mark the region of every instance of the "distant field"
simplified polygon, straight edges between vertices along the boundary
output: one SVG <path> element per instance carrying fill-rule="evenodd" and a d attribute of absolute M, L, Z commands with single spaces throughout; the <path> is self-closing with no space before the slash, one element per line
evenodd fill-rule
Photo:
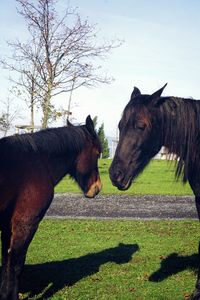
<path fill-rule="evenodd" d="M 169 161 L 157 160 L 153 160 L 147 167 L 143 172 L 134 182 L 129 190 L 124 192 L 120 191 L 111 184 L 108 173 L 108 170 L 112 160 L 106 159 L 99 159 L 99 167 L 101 178 L 103 185 L 102 193 L 107 194 L 123 194 L 125 193 L 131 195 L 131 194 L 138 195 L 150 194 L 154 195 L 158 194 L 163 195 L 191 195 L 193 194 L 190 187 L 188 183 L 184 185 L 182 183 L 180 180 L 177 182 L 174 175 L 174 162 Z M 80 193 L 80 189 L 78 187 L 76 183 L 67 176 L 57 185 L 56 189 L 56 193 L 64 193 L 69 192 L 76 193 Z"/>

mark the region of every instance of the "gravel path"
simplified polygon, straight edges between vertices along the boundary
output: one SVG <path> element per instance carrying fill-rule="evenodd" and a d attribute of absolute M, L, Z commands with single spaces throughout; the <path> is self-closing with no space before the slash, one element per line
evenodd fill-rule
<path fill-rule="evenodd" d="M 46 214 L 46 217 L 65 218 L 84 218 L 107 219 L 117 218 L 122 219 L 184 219 L 188 218 L 197 219 L 197 215 L 195 206 L 194 197 L 190 196 L 159 196 L 155 195 L 139 196 L 115 195 L 99 195 L 94 199 L 88 199 L 81 195 L 77 194 L 56 194 L 50 207 Z"/>

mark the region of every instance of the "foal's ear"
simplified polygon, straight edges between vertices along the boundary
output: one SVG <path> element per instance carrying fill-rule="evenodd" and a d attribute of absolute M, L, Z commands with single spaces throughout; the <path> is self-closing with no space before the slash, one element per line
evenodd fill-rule
<path fill-rule="evenodd" d="M 69 127 L 73 127 L 74 126 L 67 118 L 67 126 Z"/>
<path fill-rule="evenodd" d="M 94 124 L 92 120 L 90 115 L 88 115 L 86 119 L 86 127 L 88 131 L 92 134 L 94 134 L 95 130 L 94 128 Z"/>
<path fill-rule="evenodd" d="M 167 84 L 167 82 L 162 88 L 155 92 L 151 95 L 149 96 L 147 100 L 149 101 L 147 102 L 152 104 L 152 106 L 159 106 L 163 101 L 162 97 L 161 99 L 160 97 L 163 91 Z"/>
<path fill-rule="evenodd" d="M 138 96 L 142 95 L 141 94 L 140 90 L 136 87 L 134 87 L 134 89 L 131 95 L 131 100 Z"/>

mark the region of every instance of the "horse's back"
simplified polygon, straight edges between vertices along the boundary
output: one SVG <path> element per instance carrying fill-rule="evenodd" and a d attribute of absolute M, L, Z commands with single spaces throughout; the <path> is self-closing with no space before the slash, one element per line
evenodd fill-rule
<path fill-rule="evenodd" d="M 48 199 L 52 199 L 53 191 L 53 184 L 49 173 L 48 168 L 40 154 L 33 151 L 25 151 L 22 149 L 13 147 L 12 143 L 4 143 L 3 148 L 0 147 L 0 214 L 3 214 L 8 211 L 15 210 L 22 211 L 26 210 L 30 214 L 34 210 L 39 210 L 46 205 L 45 201 L 51 201 Z"/>

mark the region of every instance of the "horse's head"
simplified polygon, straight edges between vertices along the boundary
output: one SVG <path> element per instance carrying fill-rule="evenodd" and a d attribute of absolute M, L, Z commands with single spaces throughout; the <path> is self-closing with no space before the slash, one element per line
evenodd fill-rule
<path fill-rule="evenodd" d="M 125 190 L 129 188 L 134 178 L 140 173 L 150 160 L 160 149 L 162 145 L 162 131 L 160 127 L 158 108 L 162 101 L 161 94 L 166 85 L 164 87 L 151 95 L 142 95 L 138 88 L 134 88 L 129 102 L 125 108 L 121 119 L 119 123 L 119 141 L 112 164 L 109 171 L 112 183 L 120 189 Z"/>
<path fill-rule="evenodd" d="M 89 115 L 86 119 L 86 124 L 80 127 L 84 130 L 83 131 L 85 136 L 84 146 L 78 155 L 76 161 L 76 171 L 73 177 L 74 177 L 77 182 L 83 191 L 86 197 L 92 198 L 96 196 L 100 191 L 102 186 L 99 174 L 98 167 L 98 158 L 100 157 L 101 149 L 101 145 L 98 136 L 95 131 L 93 121 Z"/>

